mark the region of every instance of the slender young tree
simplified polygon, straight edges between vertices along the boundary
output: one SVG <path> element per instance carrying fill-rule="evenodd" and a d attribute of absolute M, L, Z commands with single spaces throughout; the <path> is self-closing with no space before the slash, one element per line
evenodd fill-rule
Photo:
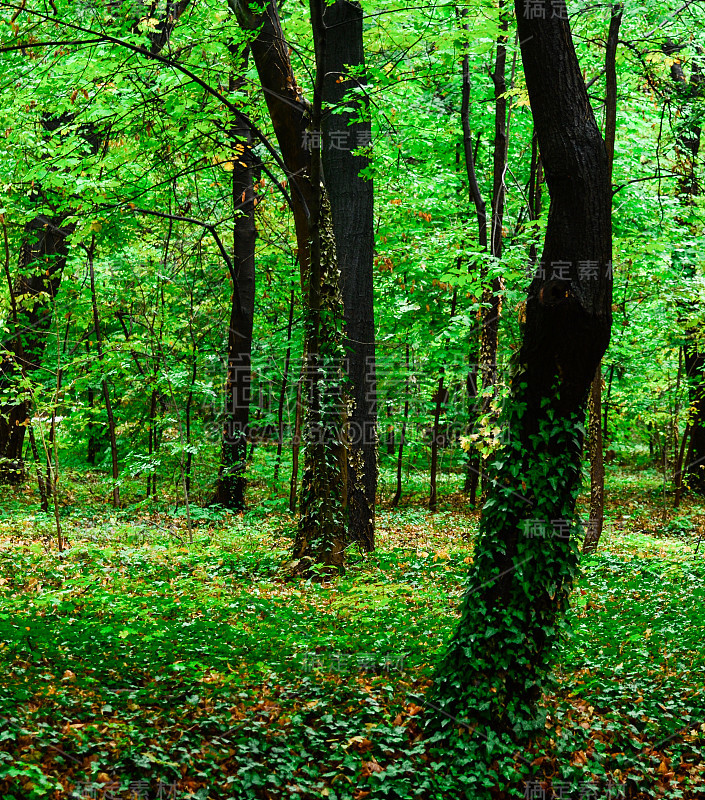
<path fill-rule="evenodd" d="M 588 450 L 590 461 L 590 508 L 588 528 L 583 544 L 583 553 L 594 552 L 597 548 L 602 534 L 604 515 L 604 492 L 605 476 L 602 429 L 602 366 L 600 361 L 591 385 L 588 407 Z M 616 133 L 617 89 L 616 54 L 622 17 L 622 4 L 615 4 L 612 9 L 606 46 L 605 63 L 606 88 L 605 99 L 605 124 L 604 137 L 608 160 L 609 179 L 611 185 Z"/>

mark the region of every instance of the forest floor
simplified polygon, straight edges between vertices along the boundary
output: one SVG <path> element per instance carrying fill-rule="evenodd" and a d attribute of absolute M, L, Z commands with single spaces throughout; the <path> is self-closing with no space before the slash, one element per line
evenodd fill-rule
<path fill-rule="evenodd" d="M 546 732 L 512 753 L 509 781 L 506 763 L 479 763 L 478 735 L 461 728 L 455 748 L 440 749 L 421 738 L 434 663 L 453 629 L 477 530 L 477 513 L 467 510 L 460 494 L 446 493 L 437 514 L 422 509 L 420 491 L 404 509 L 379 511 L 377 552 L 363 557 L 351 550 L 347 574 L 332 583 L 282 582 L 279 571 L 287 558 L 295 523 L 282 504 L 264 501 L 265 487 L 254 487 L 252 510 L 239 516 L 192 507 L 193 543 L 189 544 L 184 512 L 137 505 L 116 513 L 99 500 L 99 478 L 69 475 L 62 521 L 69 548 L 58 554 L 51 524 L 27 488 L 0 487 L 0 799 L 42 798 L 285 798 L 503 798 L 705 798 L 705 540 L 705 506 L 687 498 L 677 513 L 665 506 L 659 475 L 614 467 L 608 481 L 608 525 L 597 555 L 584 559 L 552 685 L 543 699 Z"/>

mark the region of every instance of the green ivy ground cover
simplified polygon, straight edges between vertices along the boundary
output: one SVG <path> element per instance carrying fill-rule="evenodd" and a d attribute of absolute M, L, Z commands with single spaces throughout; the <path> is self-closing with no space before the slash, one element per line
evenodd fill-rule
<path fill-rule="evenodd" d="M 19 506 L 0 525 L 0 658 L 4 680 L 0 689 L 0 796 L 5 800 L 32 798 L 309 798 L 654 797 L 705 797 L 705 657 L 701 645 L 705 628 L 705 551 L 695 552 L 696 536 L 668 529 L 663 536 L 613 530 L 600 553 L 584 562 L 552 686 L 543 703 L 547 715 L 545 736 L 508 748 L 487 733 L 458 725 L 456 740 L 440 745 L 422 738 L 424 720 L 432 710 L 424 702 L 436 660 L 453 630 L 477 521 L 448 511 L 435 516 L 414 508 L 381 514 L 378 552 L 364 559 L 351 553 L 349 572 L 336 583 L 282 582 L 279 575 L 293 527 L 289 517 L 271 512 L 201 521 L 192 547 L 182 545 L 183 519 L 111 516 L 65 523 L 71 547 L 61 555 L 50 549 L 28 512 Z"/>

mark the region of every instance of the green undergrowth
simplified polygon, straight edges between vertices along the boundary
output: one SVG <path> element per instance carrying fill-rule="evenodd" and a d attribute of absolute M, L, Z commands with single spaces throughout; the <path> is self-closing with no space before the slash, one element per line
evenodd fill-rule
<path fill-rule="evenodd" d="M 677 535 L 665 526 L 650 534 L 611 528 L 598 555 L 584 561 L 572 598 L 571 627 L 543 702 L 546 718 L 545 736 L 519 744 L 499 741 L 492 733 L 459 724 L 452 740 L 437 743 L 421 737 L 425 720 L 433 710 L 424 702 L 436 662 L 453 630 L 477 531 L 476 518 L 446 512 L 433 516 L 418 507 L 380 514 L 377 552 L 366 557 L 351 550 L 347 574 L 331 584 L 279 579 L 295 527 L 290 515 L 262 511 L 195 519 L 190 545 L 184 515 L 135 509 L 117 514 L 98 506 L 93 513 L 65 514 L 66 552 L 57 554 L 48 523 L 18 502 L 0 521 L 0 662 L 5 678 L 0 689 L 0 799 L 9 800 L 74 797 L 123 798 L 350 798 L 653 797 L 694 798 L 705 795 L 705 657 L 701 645 L 705 628 L 705 551 L 697 547 L 697 531 Z"/>

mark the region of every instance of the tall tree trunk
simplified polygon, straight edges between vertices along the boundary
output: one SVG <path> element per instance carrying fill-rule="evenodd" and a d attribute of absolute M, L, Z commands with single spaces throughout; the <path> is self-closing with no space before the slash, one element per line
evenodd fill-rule
<path fill-rule="evenodd" d="M 283 448 L 284 426 L 284 408 L 288 386 L 291 357 L 291 343 L 295 302 L 295 290 L 293 286 L 290 293 L 289 314 L 287 328 L 287 349 L 286 354 L 278 407 L 278 429 L 277 449 L 273 481 L 274 486 L 277 486 Z"/>
<path fill-rule="evenodd" d="M 233 237 L 234 247 L 233 267 L 238 284 L 233 289 L 228 337 L 228 366 L 227 370 L 225 422 L 222 440 L 222 461 L 217 485 L 212 502 L 220 504 L 229 509 L 240 511 L 245 507 L 247 444 L 250 405 L 251 357 L 255 296 L 255 198 L 253 174 L 252 135 L 249 127 L 241 122 L 235 124 L 233 131 L 232 201 L 235 214 Z M 232 81 L 231 92 L 243 84 L 243 79 Z M 247 61 L 246 53 L 240 70 L 244 73 Z"/>
<path fill-rule="evenodd" d="M 371 123 L 367 93 L 351 95 L 351 89 L 365 92 L 366 82 L 360 70 L 365 66 L 363 42 L 363 16 L 360 2 L 310 0 L 318 70 L 323 73 L 322 101 L 332 108 L 322 116 L 322 155 L 325 187 L 330 201 L 338 264 L 340 270 L 345 326 L 344 340 L 347 387 L 351 406 L 348 418 L 348 483 L 347 536 L 365 551 L 374 550 L 375 505 L 377 482 L 377 417 L 373 276 L 373 181 L 359 175 L 369 164 L 368 155 L 355 155 L 353 150 L 371 144 Z"/>
<path fill-rule="evenodd" d="M 532 724 L 572 582 L 578 563 L 578 546 L 572 534 L 581 469 L 584 408 L 592 378 L 609 341 L 611 321 L 611 195 L 606 151 L 590 105 L 573 44 L 564 1 L 555 0 L 543 19 L 527 19 L 522 0 L 515 0 L 522 59 L 551 201 L 543 252 L 543 263 L 558 261 L 569 264 L 570 281 L 537 274 L 529 287 L 522 345 L 517 357 L 504 419 L 508 437 L 496 457 L 469 586 L 462 604 L 460 623 L 436 675 L 435 694 L 444 713 L 437 718 L 439 728 L 453 727 L 453 718 L 469 716 L 494 728 L 520 733 Z M 554 532 L 558 520 L 561 535 L 531 536 L 536 527 Z M 596 266 L 588 273 L 579 267 L 587 261 Z"/>
<path fill-rule="evenodd" d="M 330 208 L 322 184 L 320 156 L 314 145 L 316 133 L 320 132 L 324 71 L 317 69 L 313 107 L 304 99 L 294 76 L 275 1 L 270 2 L 261 12 L 255 12 L 242 0 L 229 0 L 241 26 L 255 34 L 250 45 L 280 150 L 290 178 L 292 208 L 295 226 L 304 302 L 305 332 L 305 364 L 304 381 L 307 412 L 304 427 L 304 470 L 302 481 L 299 524 L 294 549 L 296 568 L 303 571 L 314 561 L 339 570 L 343 568 L 347 490 L 347 458 L 344 437 L 344 399 L 341 392 L 343 359 L 341 335 L 342 309 L 336 251 Z M 323 64 L 322 53 L 326 52 L 325 31 L 315 19 L 317 63 Z"/>

